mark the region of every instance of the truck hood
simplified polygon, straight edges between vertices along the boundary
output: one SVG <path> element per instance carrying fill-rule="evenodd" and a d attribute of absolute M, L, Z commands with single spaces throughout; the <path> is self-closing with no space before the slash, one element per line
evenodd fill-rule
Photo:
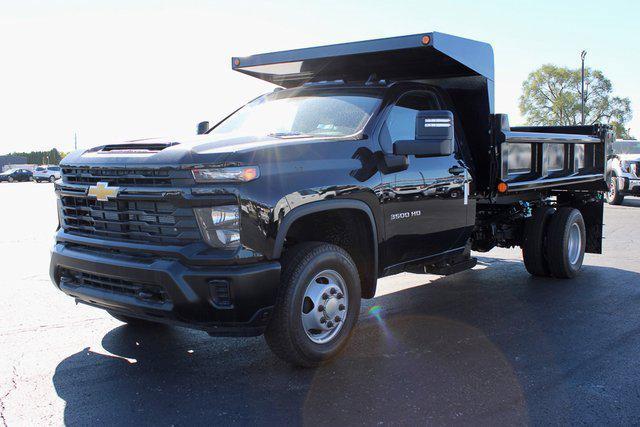
<path fill-rule="evenodd" d="M 640 154 L 617 154 L 617 155 L 621 160 L 626 161 L 640 161 Z"/>
<path fill-rule="evenodd" d="M 62 160 L 61 165 L 80 166 L 104 166 L 127 167 L 131 166 L 142 167 L 175 167 L 199 165 L 220 165 L 230 162 L 235 162 L 234 154 L 245 153 L 264 149 L 278 145 L 288 145 L 315 140 L 307 138 L 279 138 L 264 136 L 246 136 L 212 135 L 206 134 L 179 138 L 155 138 L 127 141 L 99 146 L 90 149 L 74 151 Z"/>

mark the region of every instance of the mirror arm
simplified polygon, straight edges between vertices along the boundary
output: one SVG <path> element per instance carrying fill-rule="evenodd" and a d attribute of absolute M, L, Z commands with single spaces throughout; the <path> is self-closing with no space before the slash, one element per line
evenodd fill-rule
<path fill-rule="evenodd" d="M 388 174 L 400 172 L 408 169 L 409 165 L 409 160 L 407 155 L 399 155 L 379 152 L 380 155 L 378 163 L 378 168 L 382 174 Z"/>

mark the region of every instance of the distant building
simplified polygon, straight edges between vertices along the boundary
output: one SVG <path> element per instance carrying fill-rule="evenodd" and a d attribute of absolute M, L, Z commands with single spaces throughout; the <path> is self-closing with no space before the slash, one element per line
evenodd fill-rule
<path fill-rule="evenodd" d="M 7 155 L 3 156 L 0 156 L 0 172 L 10 168 L 14 165 L 22 165 L 27 164 L 27 158 L 23 156 L 16 156 Z"/>

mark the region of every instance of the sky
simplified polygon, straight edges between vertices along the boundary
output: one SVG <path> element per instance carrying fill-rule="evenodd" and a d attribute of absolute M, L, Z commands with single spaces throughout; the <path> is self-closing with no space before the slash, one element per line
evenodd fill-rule
<path fill-rule="evenodd" d="M 578 1 L 552 0 L 520 1 L 461 0 L 457 1 L 367 0 L 313 1 L 79 0 L 0 0 L 0 154 L 54 148 L 67 152 L 74 148 L 74 134 L 78 135 L 78 148 L 144 137 L 193 135 L 200 120 L 218 121 L 246 102 L 273 89 L 272 85 L 231 70 L 230 57 L 312 46 L 437 31 L 492 43 L 495 54 L 496 78 L 496 113 L 509 113 L 511 125 L 523 123 L 517 107 L 523 81 L 532 70 L 546 63 L 579 68 L 581 50 L 587 50 L 587 66 L 601 69 L 614 85 L 614 94 L 629 97 L 636 112 L 630 125 L 635 136 L 640 138 L 640 87 L 638 83 L 640 32 L 640 1 Z"/>

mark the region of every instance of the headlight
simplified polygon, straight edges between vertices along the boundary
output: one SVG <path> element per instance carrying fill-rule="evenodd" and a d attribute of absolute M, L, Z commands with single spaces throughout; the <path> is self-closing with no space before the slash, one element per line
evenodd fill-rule
<path fill-rule="evenodd" d="M 224 182 L 248 182 L 257 179 L 260 175 L 258 166 L 247 166 L 245 167 L 233 167 L 217 168 L 193 169 L 192 172 L 194 179 L 199 183 Z"/>
<path fill-rule="evenodd" d="M 213 247 L 231 249 L 240 246 L 240 214 L 238 205 L 226 205 L 224 206 L 202 208 L 194 208 L 194 212 L 202 235 L 207 244 Z"/>
<path fill-rule="evenodd" d="M 626 161 L 622 161 L 621 164 L 621 169 L 625 172 L 630 172 L 630 163 Z"/>

